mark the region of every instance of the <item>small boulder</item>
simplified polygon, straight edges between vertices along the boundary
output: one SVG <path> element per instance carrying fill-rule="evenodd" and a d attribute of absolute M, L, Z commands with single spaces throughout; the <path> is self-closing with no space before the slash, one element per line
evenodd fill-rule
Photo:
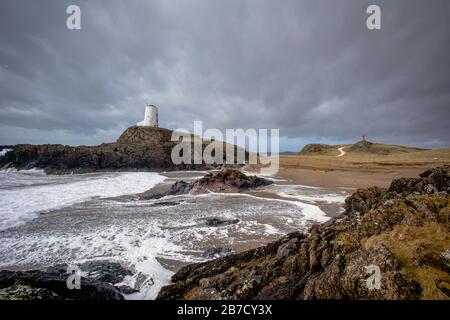
<path fill-rule="evenodd" d="M 206 221 L 206 225 L 215 227 L 219 227 L 227 225 L 236 224 L 240 222 L 240 220 L 238 219 L 222 219 L 214 217 L 212 218 L 208 218 Z"/>
<path fill-rule="evenodd" d="M 210 259 L 214 259 L 225 256 L 230 255 L 235 253 L 235 250 L 232 248 L 216 247 L 212 247 L 203 252 L 202 256 L 205 258 Z"/>

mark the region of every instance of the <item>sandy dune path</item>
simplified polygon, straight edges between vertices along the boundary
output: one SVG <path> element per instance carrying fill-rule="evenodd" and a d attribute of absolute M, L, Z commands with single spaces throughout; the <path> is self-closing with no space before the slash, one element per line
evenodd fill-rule
<path fill-rule="evenodd" d="M 344 147 L 341 147 L 337 149 L 340 151 L 340 154 L 335 157 L 341 157 L 345 155 L 347 153 L 344 151 L 343 150 Z"/>

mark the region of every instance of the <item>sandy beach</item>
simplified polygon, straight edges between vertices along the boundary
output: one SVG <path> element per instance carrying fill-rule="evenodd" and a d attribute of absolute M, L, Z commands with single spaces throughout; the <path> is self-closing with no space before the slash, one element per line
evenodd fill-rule
<path fill-rule="evenodd" d="M 428 168 L 432 168 L 446 164 L 450 164 L 450 149 L 445 149 L 424 151 L 415 153 L 394 155 L 347 154 L 339 157 L 333 156 L 280 156 L 280 168 L 276 178 L 284 180 L 288 180 L 284 183 L 290 183 L 349 191 L 372 186 L 387 187 L 393 179 L 401 177 L 414 177 Z"/>

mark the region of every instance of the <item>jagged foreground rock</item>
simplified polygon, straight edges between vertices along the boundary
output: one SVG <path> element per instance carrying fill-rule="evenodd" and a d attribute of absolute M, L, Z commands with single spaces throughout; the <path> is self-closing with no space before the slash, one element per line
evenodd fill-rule
<path fill-rule="evenodd" d="M 189 265 L 183 268 L 172 277 L 173 284 L 161 288 L 158 299 L 450 299 L 450 246 L 449 165 L 421 173 L 420 178 L 403 178 L 394 180 L 388 190 L 375 187 L 359 190 L 345 200 L 345 213 L 324 224 L 313 226 L 307 234 L 298 232 L 292 233 L 273 243 L 253 250 L 220 258 L 209 262 Z M 371 275 L 366 268 L 373 265 L 381 269 L 381 289 L 368 289 L 367 280 Z"/>
<path fill-rule="evenodd" d="M 122 282 L 126 275 L 131 275 L 131 271 L 125 268 L 118 263 L 105 261 L 92 261 L 80 265 L 81 270 L 86 273 L 80 279 L 80 290 L 68 288 L 67 281 L 69 274 L 67 274 L 67 265 L 63 264 L 50 267 L 46 270 L 11 271 L 5 270 L 0 270 L 0 300 L 34 300 L 38 299 L 51 300 L 65 300 L 69 299 L 82 300 L 124 300 L 122 293 L 130 293 L 138 291 L 130 287 L 124 288 L 123 286 L 117 287 L 112 284 Z"/>

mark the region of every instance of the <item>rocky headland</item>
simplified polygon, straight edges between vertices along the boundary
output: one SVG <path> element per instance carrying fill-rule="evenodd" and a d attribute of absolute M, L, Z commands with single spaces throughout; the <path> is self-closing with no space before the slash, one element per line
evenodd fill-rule
<path fill-rule="evenodd" d="M 229 255 L 207 262 L 185 266 L 172 277 L 172 284 L 161 289 L 157 299 L 450 299 L 450 199 L 448 194 L 450 190 L 449 165 L 422 172 L 418 178 L 402 178 L 394 180 L 388 189 L 373 187 L 359 190 L 345 200 L 345 213 L 324 224 L 312 226 L 308 233 L 294 232 L 271 244 L 242 253 Z M 374 288 L 369 285 L 374 267 L 380 270 L 380 288 Z"/>
<path fill-rule="evenodd" d="M 132 126 L 124 131 L 115 143 L 106 143 L 96 146 L 71 146 L 56 144 L 33 145 L 23 144 L 12 146 L 12 150 L 0 158 L 0 168 L 29 169 L 33 168 L 44 169 L 47 174 L 82 173 L 100 171 L 131 171 L 135 170 L 148 171 L 193 170 L 211 169 L 216 165 L 198 164 L 183 164 L 175 165 L 172 161 L 171 156 L 172 148 L 179 142 L 171 141 L 172 131 L 163 128 Z M 202 150 L 211 142 L 205 141 L 202 144 Z M 227 153 L 223 152 L 224 161 Z"/>

